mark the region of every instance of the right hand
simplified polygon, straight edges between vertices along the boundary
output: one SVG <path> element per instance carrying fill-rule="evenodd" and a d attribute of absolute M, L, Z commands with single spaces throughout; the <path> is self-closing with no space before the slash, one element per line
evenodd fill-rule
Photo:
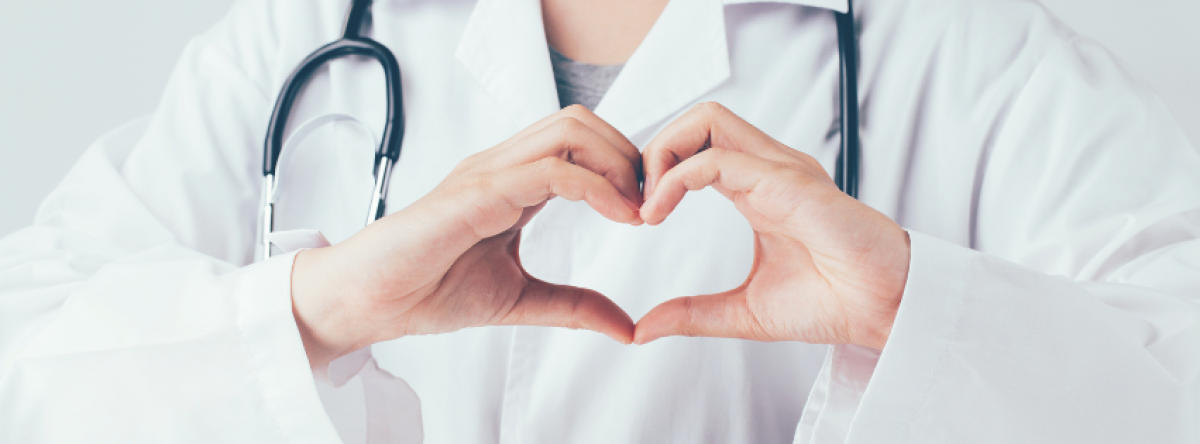
<path fill-rule="evenodd" d="M 605 217 L 616 222 L 639 225 L 641 154 L 623 135 L 583 107 L 573 105 L 533 125 L 503 143 L 464 160 L 433 191 L 405 209 L 378 220 L 342 243 L 329 247 L 302 251 L 296 256 L 292 279 L 293 309 L 311 365 L 315 368 L 372 343 L 413 335 L 445 333 L 469 327 L 500 325 L 534 325 L 595 330 L 623 343 L 632 343 L 634 326 L 630 317 L 612 301 L 595 291 L 547 283 L 530 276 L 521 265 L 518 253 L 521 229 L 555 195 L 573 201 L 583 200 Z"/>

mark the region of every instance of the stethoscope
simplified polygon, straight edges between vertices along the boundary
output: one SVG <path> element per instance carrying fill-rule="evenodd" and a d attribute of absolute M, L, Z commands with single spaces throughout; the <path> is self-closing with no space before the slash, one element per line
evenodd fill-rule
<path fill-rule="evenodd" d="M 266 135 L 264 151 L 263 180 L 264 205 L 262 209 L 262 259 L 271 258 L 271 243 L 268 236 L 274 231 L 274 197 L 277 184 L 276 169 L 284 144 L 285 131 L 292 107 L 299 93 L 317 69 L 333 60 L 348 56 L 365 56 L 375 59 L 383 68 L 387 86 L 387 105 L 383 135 L 374 157 L 374 184 L 366 221 L 368 225 L 384 215 L 386 195 L 392 167 L 399 159 L 404 131 L 403 98 L 400 69 L 394 54 L 383 45 L 361 34 L 361 25 L 371 4 L 371 0 L 352 0 L 345 22 L 341 39 L 320 48 L 304 59 L 286 80 L 274 107 Z M 859 136 L 859 108 L 857 98 L 857 44 L 852 5 L 849 1 L 847 13 L 834 13 L 838 36 L 840 65 L 840 90 L 839 94 L 841 145 L 835 168 L 835 181 L 840 190 L 857 199 L 860 157 Z"/>

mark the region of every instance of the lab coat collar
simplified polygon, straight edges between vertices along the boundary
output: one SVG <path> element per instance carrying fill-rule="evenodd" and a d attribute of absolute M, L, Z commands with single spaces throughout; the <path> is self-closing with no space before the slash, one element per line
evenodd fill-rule
<path fill-rule="evenodd" d="M 469 19 L 456 52 L 456 57 L 488 92 L 520 129 L 524 128 L 559 109 L 556 87 L 550 62 L 539 0 L 479 0 Z"/>
<path fill-rule="evenodd" d="M 623 133 L 630 137 L 677 112 L 730 77 L 730 67 L 727 49 L 723 4 L 718 0 L 685 0 L 670 2 L 644 40 L 633 54 L 596 108 L 596 113 Z"/>
<path fill-rule="evenodd" d="M 676 0 L 670 2 L 643 42 L 635 52 L 596 109 L 596 113 L 627 136 L 633 136 L 675 113 L 727 79 L 731 75 L 725 29 L 724 4 L 749 3 L 745 0 Z M 488 92 L 520 129 L 528 126 L 559 108 L 556 87 L 550 62 L 539 0 L 479 0 L 467 24 L 455 56 Z M 845 11 L 848 0 L 774 0 L 780 3 L 789 3 Z"/>

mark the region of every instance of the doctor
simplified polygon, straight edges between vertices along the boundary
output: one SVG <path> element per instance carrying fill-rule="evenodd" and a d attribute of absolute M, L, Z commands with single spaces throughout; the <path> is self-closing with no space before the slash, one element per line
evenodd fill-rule
<path fill-rule="evenodd" d="M 369 35 L 394 50 L 404 73 L 408 134 L 387 195 L 391 214 L 362 230 L 383 91 L 382 73 L 369 63 L 347 60 L 319 73 L 291 118 L 296 125 L 280 163 L 276 246 L 297 251 L 254 264 L 260 203 L 261 141 L 279 84 L 305 55 L 339 35 L 345 2 L 247 0 L 188 47 L 155 114 L 97 141 L 42 207 L 34 226 L 0 241 L 0 442 L 106 442 L 777 443 L 984 442 L 1191 443 L 1200 437 L 1200 159 L 1154 94 L 1116 65 L 1105 51 L 1066 30 L 1033 1 L 856 0 L 860 28 L 863 159 L 860 203 L 839 191 L 828 176 L 838 152 L 836 33 L 828 9 L 845 9 L 845 0 L 779 2 L 659 1 L 375 1 Z M 617 72 L 610 85 L 570 75 L 589 70 Z M 591 90 L 602 96 L 592 111 L 571 104 Z"/>

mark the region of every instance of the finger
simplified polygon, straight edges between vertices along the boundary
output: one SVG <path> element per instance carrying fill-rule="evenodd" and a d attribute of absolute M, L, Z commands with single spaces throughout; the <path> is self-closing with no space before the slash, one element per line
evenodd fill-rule
<path fill-rule="evenodd" d="M 585 107 L 577 104 L 569 106 L 537 122 L 523 130 L 510 140 L 518 140 L 528 136 L 564 118 L 572 118 L 579 121 L 587 126 L 604 138 L 621 153 L 635 163 L 640 165 L 642 157 L 637 148 L 619 131 Z"/>
<path fill-rule="evenodd" d="M 720 104 L 710 102 L 695 106 L 662 130 L 646 147 L 643 153 L 646 185 L 644 194 L 649 197 L 663 175 L 677 164 L 710 147 L 717 146 L 778 161 L 794 160 L 795 151 L 779 143 Z"/>
<path fill-rule="evenodd" d="M 638 321 L 635 327 L 633 343 L 642 345 L 666 336 L 718 337 L 763 340 L 767 339 L 762 333 L 762 329 L 749 309 L 741 290 L 734 290 L 726 293 L 672 299 L 655 307 Z"/>
<path fill-rule="evenodd" d="M 630 200 L 640 204 L 642 195 L 639 184 L 641 161 L 640 155 L 632 159 L 589 126 L 574 118 L 564 117 L 527 136 L 505 151 L 502 164 L 508 166 L 530 163 L 548 157 L 557 157 L 586 168 L 608 179 Z"/>
<path fill-rule="evenodd" d="M 508 169 L 494 175 L 492 186 L 502 194 L 506 203 L 516 208 L 525 208 L 539 205 L 555 195 L 571 201 L 584 201 L 603 216 L 611 220 L 622 223 L 641 224 L 637 205 L 625 197 L 609 180 L 590 170 L 558 158 L 550 157 L 528 164 Z"/>
<path fill-rule="evenodd" d="M 634 323 L 628 314 L 608 298 L 595 291 L 576 287 L 557 285 L 531 278 L 529 283 L 510 312 L 497 325 L 517 325 L 557 327 L 592 330 L 606 335 L 623 344 L 629 344 L 633 341 Z"/>
<path fill-rule="evenodd" d="M 643 156 L 636 146 L 617 129 L 585 107 L 577 104 L 566 107 L 558 113 L 563 117 L 571 117 L 583 123 L 605 139 L 632 163 L 638 166 L 639 174 Z"/>
<path fill-rule="evenodd" d="M 640 213 L 643 220 L 652 225 L 660 224 L 674 209 L 688 191 L 696 191 L 712 185 L 720 187 L 723 192 L 744 192 L 753 190 L 763 178 L 781 168 L 780 164 L 769 161 L 744 153 L 726 150 L 722 148 L 714 148 L 691 157 L 665 173 L 660 180 L 653 194 L 648 196 L 646 202 L 641 206 Z"/>

